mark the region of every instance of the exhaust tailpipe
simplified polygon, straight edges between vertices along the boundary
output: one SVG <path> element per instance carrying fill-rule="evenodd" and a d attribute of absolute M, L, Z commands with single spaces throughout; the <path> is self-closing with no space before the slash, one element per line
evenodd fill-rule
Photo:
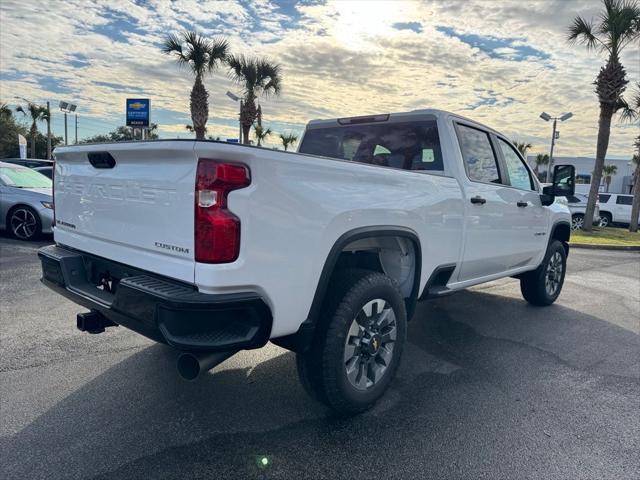
<path fill-rule="evenodd" d="M 233 350 L 231 351 L 207 352 L 200 353 L 198 352 L 184 352 L 178 357 L 177 364 L 177 368 L 180 375 L 187 380 L 194 380 L 202 373 L 210 370 L 238 352 Z"/>

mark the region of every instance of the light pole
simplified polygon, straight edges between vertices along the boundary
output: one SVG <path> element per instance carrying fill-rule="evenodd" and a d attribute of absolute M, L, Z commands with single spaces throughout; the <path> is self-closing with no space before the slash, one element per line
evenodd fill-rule
<path fill-rule="evenodd" d="M 229 91 L 227 91 L 226 94 L 230 99 L 237 102 L 239 101 L 240 108 L 239 113 L 239 132 L 238 143 L 241 144 L 243 143 L 242 134 L 242 112 L 243 102 L 241 98 Z"/>
<path fill-rule="evenodd" d="M 48 101 L 46 102 L 47 116 L 45 120 L 47 123 L 47 158 L 49 161 L 52 157 L 51 126 L 51 117 L 50 102 Z M 30 104 L 34 103 L 23 97 L 18 96 L 14 96 L 14 98 L 23 100 Z M 32 156 L 34 156 L 34 152 L 32 152 Z"/>
<path fill-rule="evenodd" d="M 555 143 L 555 141 L 558 137 L 559 132 L 556 131 L 557 121 L 558 119 L 562 122 L 566 121 L 574 115 L 570 112 L 565 113 L 559 117 L 553 117 L 546 112 L 542 112 L 539 117 L 548 122 L 553 119 L 553 124 L 549 162 L 546 175 L 546 182 L 549 183 L 551 175 L 551 170 L 553 163 L 553 154 Z"/>
<path fill-rule="evenodd" d="M 69 102 L 60 101 L 59 106 L 60 110 L 65 113 L 64 114 L 65 138 L 65 145 L 68 145 L 68 139 L 67 118 L 67 113 L 72 113 L 76 111 L 77 107 L 76 105 L 68 103 Z M 77 142 L 77 113 L 76 115 L 76 144 Z"/>

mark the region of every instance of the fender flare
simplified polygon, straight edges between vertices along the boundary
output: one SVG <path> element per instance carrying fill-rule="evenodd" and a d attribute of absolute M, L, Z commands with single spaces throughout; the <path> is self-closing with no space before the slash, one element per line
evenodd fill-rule
<path fill-rule="evenodd" d="M 401 237 L 412 241 L 416 257 L 413 286 L 410 296 L 405 299 L 408 320 L 413 314 L 418 298 L 421 279 L 422 257 L 421 244 L 416 232 L 409 228 L 400 226 L 381 225 L 355 228 L 344 233 L 335 241 L 326 258 L 318 281 L 313 299 L 306 319 L 296 333 L 270 340 L 275 344 L 296 352 L 302 352 L 308 349 L 313 339 L 320 311 L 329 286 L 330 279 L 335 269 L 340 254 L 347 245 L 357 240 L 374 237 Z"/>
<path fill-rule="evenodd" d="M 568 228 L 568 237 L 566 241 L 562 240 L 564 244 L 567 257 L 569 254 L 569 244 L 568 242 L 570 238 L 571 232 L 571 224 L 564 220 L 560 220 L 553 224 L 552 228 L 551 228 L 549 236 L 547 246 L 547 250 L 553 239 L 556 239 L 556 231 L 559 227 Z"/>

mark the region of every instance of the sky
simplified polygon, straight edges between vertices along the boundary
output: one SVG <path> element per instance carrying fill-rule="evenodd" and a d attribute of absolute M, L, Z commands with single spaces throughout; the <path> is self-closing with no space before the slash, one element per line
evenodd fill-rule
<path fill-rule="evenodd" d="M 125 98 L 151 98 L 152 122 L 158 123 L 160 136 L 190 138 L 184 126 L 190 124 L 189 95 L 194 77 L 159 49 L 166 34 L 190 29 L 212 38 L 228 38 L 231 52 L 262 56 L 282 65 L 282 95 L 261 100 L 265 125 L 275 132 L 301 133 L 309 120 L 430 108 L 448 110 L 487 124 L 514 140 L 533 144 L 529 154 L 548 152 L 552 126 L 538 117 L 543 110 L 555 116 L 570 111 L 575 116 L 560 126 L 555 156 L 595 156 L 599 109 L 592 83 L 606 57 L 566 42 L 566 29 L 577 13 L 589 19 L 601 11 L 601 0 L 492 1 L 488 0 L 440 1 L 302 0 L 297 2 L 285 0 L 173 0 L 1 0 L 0 5 L 0 100 L 15 107 L 17 95 L 35 102 L 52 101 L 54 134 L 64 134 L 62 114 L 56 110 L 61 99 L 78 105 L 79 138 L 107 132 L 124 123 Z M 238 138 L 237 106 L 224 92 L 239 90 L 222 67 L 204 81 L 210 95 L 208 134 L 225 138 Z M 609 157 L 630 158 L 639 126 L 613 121 Z M 626 50 L 622 58 L 632 85 L 640 80 L 640 50 L 637 45 Z M 69 123 L 70 142 L 74 137 L 73 119 Z M 277 145 L 277 134 L 266 143 Z"/>

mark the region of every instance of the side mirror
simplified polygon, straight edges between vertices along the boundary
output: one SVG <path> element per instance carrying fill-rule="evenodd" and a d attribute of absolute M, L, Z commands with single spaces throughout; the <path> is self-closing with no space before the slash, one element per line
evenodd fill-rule
<path fill-rule="evenodd" d="M 554 168 L 552 184 L 544 187 L 543 192 L 541 196 L 542 204 L 546 206 L 551 205 L 554 201 L 556 196 L 572 196 L 575 192 L 575 167 L 571 165 L 556 165 Z"/>

